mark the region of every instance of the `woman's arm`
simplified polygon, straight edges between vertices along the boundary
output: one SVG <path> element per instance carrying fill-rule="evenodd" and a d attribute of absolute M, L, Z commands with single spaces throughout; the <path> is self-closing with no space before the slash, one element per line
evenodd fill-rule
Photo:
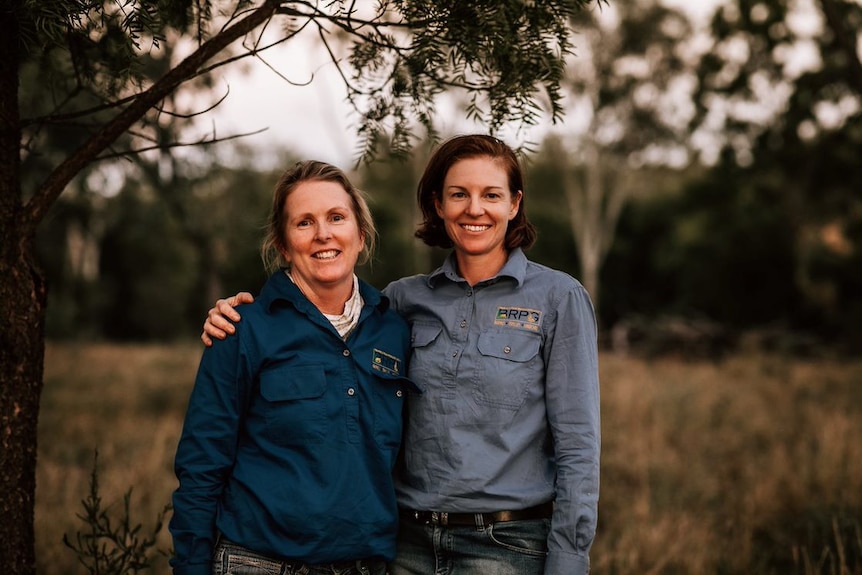
<path fill-rule="evenodd" d="M 184 424 L 175 459 L 175 472 L 180 484 L 173 495 L 173 516 L 169 525 L 176 553 L 171 562 L 175 575 L 210 575 L 211 557 L 216 537 L 215 524 L 218 504 L 229 478 L 235 461 L 241 416 L 247 404 L 244 381 L 248 379 L 241 371 L 239 358 L 240 338 L 238 337 L 205 349 L 190 398 Z"/>
<path fill-rule="evenodd" d="M 558 311 L 546 349 L 546 407 L 554 445 L 557 470 L 555 507 L 548 542 L 549 553 L 546 563 L 545 574 L 567 573 L 575 575 L 585 575 L 589 570 L 589 554 L 596 530 L 599 489 L 600 417 L 597 336 L 597 327 L 593 307 L 586 290 L 578 285 L 566 291 L 555 307 Z"/>

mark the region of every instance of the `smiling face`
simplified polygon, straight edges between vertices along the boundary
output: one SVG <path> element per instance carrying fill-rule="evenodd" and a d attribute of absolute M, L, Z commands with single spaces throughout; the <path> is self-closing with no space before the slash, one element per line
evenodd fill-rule
<path fill-rule="evenodd" d="M 513 194 L 510 190 L 507 172 L 502 164 L 489 157 L 482 156 L 457 161 L 449 169 L 444 179 L 440 198 L 436 203 L 437 214 L 442 218 L 446 232 L 454 244 L 456 255 L 462 265 L 468 259 L 490 265 L 499 269 L 505 262 L 508 255 L 505 246 L 505 240 L 508 223 L 517 215 L 522 194 L 520 190 Z"/>
<path fill-rule="evenodd" d="M 291 267 L 291 275 L 299 286 L 304 289 L 308 288 L 316 292 L 342 288 L 347 289 L 349 294 L 352 287 L 354 268 L 364 244 L 364 239 L 349 195 L 340 184 L 330 181 L 311 180 L 299 183 L 287 196 L 284 206 L 285 227 L 282 254 Z"/>

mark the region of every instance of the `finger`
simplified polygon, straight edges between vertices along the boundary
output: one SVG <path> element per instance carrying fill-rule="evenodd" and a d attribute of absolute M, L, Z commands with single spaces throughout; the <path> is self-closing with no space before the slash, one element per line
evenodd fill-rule
<path fill-rule="evenodd" d="M 220 339 L 224 339 L 226 335 L 235 333 L 235 328 L 233 324 L 221 314 L 219 310 L 215 308 L 209 310 L 207 318 L 204 324 L 204 332 L 210 336 Z"/>
<path fill-rule="evenodd" d="M 238 292 L 234 297 L 234 305 L 253 303 L 254 299 L 253 295 L 249 292 Z"/>
<path fill-rule="evenodd" d="M 213 343 L 212 340 L 206 332 L 204 331 L 201 335 L 200 337 L 202 341 L 206 347 L 211 347 Z"/>
<path fill-rule="evenodd" d="M 233 333 L 234 329 L 232 325 L 221 317 L 216 321 L 221 322 L 228 327 L 226 328 L 217 324 L 215 321 L 211 321 L 208 319 L 204 325 L 203 333 L 211 338 L 220 339 L 225 339 L 228 335 Z"/>
<path fill-rule="evenodd" d="M 216 307 L 210 310 L 209 317 L 211 321 L 216 319 L 224 321 L 224 318 L 234 321 L 240 321 L 241 317 L 239 313 L 234 308 L 234 304 L 230 303 L 238 296 L 234 296 L 233 298 L 217 300 Z M 218 323 L 219 327 L 224 327 L 219 323 Z"/>

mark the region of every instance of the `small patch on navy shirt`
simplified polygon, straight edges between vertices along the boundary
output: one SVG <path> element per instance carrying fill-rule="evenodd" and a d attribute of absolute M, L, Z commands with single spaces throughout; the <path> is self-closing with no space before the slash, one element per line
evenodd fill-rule
<path fill-rule="evenodd" d="M 509 327 L 524 329 L 531 331 L 539 331 L 541 323 L 542 311 L 527 308 L 499 306 L 496 313 L 494 325 L 498 326 Z"/>
<path fill-rule="evenodd" d="M 375 370 L 392 375 L 400 375 L 401 367 L 401 360 L 394 356 L 378 349 L 373 349 L 373 355 L 372 368 Z"/>

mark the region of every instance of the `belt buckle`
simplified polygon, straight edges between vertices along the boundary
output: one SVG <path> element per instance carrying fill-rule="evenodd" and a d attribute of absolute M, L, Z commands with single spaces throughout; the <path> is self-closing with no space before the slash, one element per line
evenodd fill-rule
<path fill-rule="evenodd" d="M 440 512 L 432 511 L 430 513 L 430 517 L 428 521 L 426 521 L 427 524 L 447 526 L 448 524 L 448 512 Z"/>

